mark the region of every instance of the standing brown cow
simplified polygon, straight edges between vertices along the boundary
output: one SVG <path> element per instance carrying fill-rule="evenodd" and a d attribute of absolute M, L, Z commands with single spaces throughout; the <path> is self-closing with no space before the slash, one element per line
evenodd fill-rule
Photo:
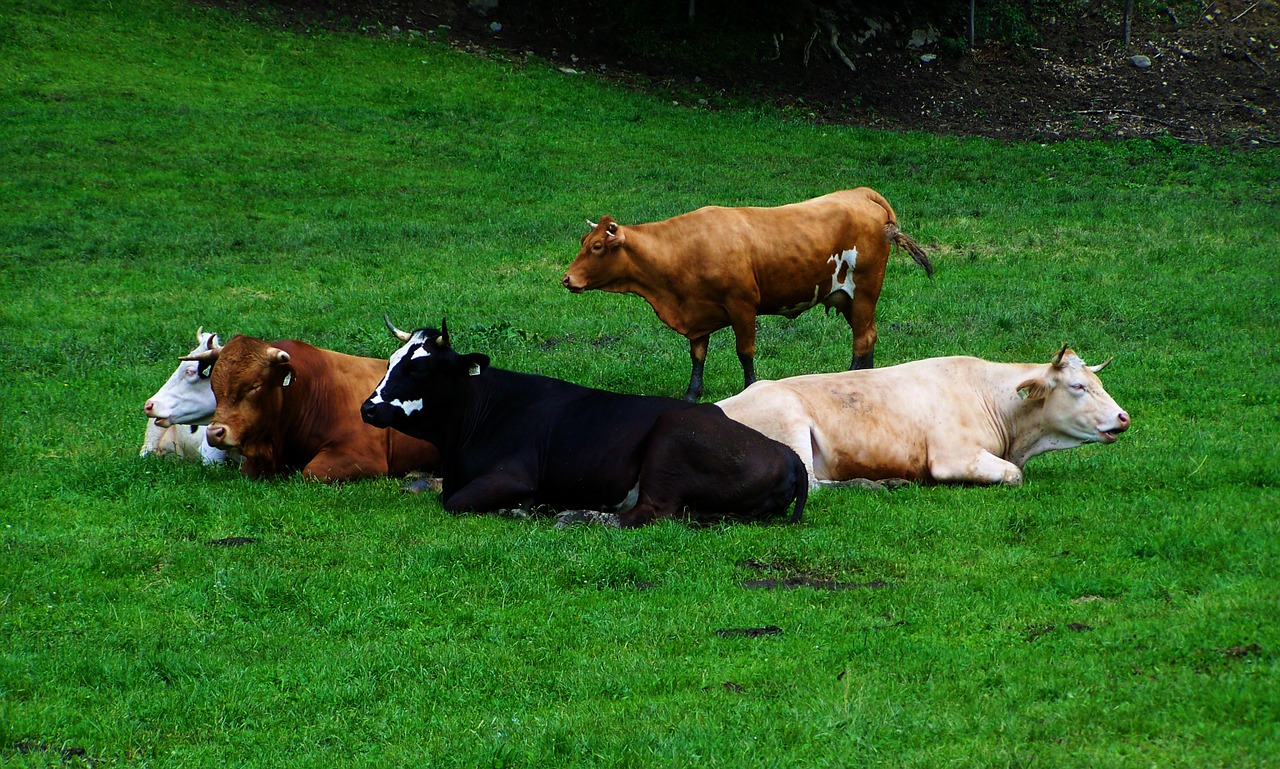
<path fill-rule="evenodd" d="M 622 226 L 607 215 L 583 238 L 581 250 L 561 282 L 574 293 L 595 289 L 643 296 L 664 323 L 690 340 L 692 371 L 685 399 L 695 401 L 702 391 L 703 369 L 711 333 L 728 325 L 733 328 L 738 356 L 744 371 L 744 387 L 754 382 L 755 318 L 762 313 L 794 318 L 818 303 L 841 310 L 853 333 L 851 369 L 871 368 L 877 335 L 874 316 L 891 242 L 901 245 L 931 278 L 933 269 L 927 255 L 914 240 L 898 230 L 896 215 L 887 201 L 873 189 L 859 188 L 779 207 L 706 207 L 660 222 Z"/>
<path fill-rule="evenodd" d="M 439 465 L 439 453 L 432 444 L 397 432 L 375 428 L 363 422 L 359 406 L 387 372 L 388 361 L 337 353 L 294 340 L 271 342 L 238 334 L 224 345 L 182 359 L 216 361 L 210 380 L 216 400 L 216 410 L 206 431 L 209 444 L 221 449 L 238 449 L 243 455 L 242 473 L 254 477 L 301 469 L 304 476 L 331 482 L 368 476 L 401 475 L 411 471 L 432 471 Z"/>

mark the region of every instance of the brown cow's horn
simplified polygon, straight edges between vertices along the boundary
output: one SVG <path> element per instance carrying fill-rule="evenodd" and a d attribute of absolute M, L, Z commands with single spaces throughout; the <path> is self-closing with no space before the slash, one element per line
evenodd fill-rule
<path fill-rule="evenodd" d="M 1115 359 L 1112 357 L 1110 357 L 1101 363 L 1093 366 L 1087 366 L 1087 368 L 1095 374 L 1099 372 L 1111 363 Z"/>
<path fill-rule="evenodd" d="M 391 334 L 403 343 L 408 342 L 411 336 L 410 334 L 395 327 L 389 319 L 388 315 L 384 314 L 384 323 Z"/>
<path fill-rule="evenodd" d="M 589 227 L 593 232 L 597 228 L 598 224 L 588 219 L 586 221 Z"/>
<path fill-rule="evenodd" d="M 269 360 L 274 363 L 285 364 L 290 361 L 290 356 L 286 351 L 273 347 L 267 347 L 266 355 Z"/>

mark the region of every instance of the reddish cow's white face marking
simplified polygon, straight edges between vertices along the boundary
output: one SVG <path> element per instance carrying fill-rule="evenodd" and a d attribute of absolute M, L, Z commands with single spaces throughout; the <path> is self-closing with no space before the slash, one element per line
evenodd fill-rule
<path fill-rule="evenodd" d="M 216 401 L 210 382 L 211 363 L 200 361 L 182 361 L 167 381 L 144 405 L 144 415 L 156 419 L 156 424 L 163 427 L 179 424 L 208 424 L 215 411 Z M 199 345 L 187 355 L 196 355 L 220 345 L 215 334 L 199 332 Z"/>

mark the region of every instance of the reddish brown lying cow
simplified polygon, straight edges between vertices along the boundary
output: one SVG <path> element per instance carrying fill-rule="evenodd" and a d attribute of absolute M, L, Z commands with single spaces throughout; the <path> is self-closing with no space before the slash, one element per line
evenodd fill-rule
<path fill-rule="evenodd" d="M 840 310 L 853 332 L 851 369 L 872 368 L 877 335 L 874 316 L 891 242 L 899 244 L 932 276 L 932 266 L 925 252 L 897 227 L 896 213 L 880 194 L 864 187 L 774 208 L 738 208 L 706 207 L 664 221 L 623 227 L 606 215 L 583 239 L 581 250 L 561 282 L 574 293 L 595 289 L 643 296 L 664 323 L 690 340 L 692 371 L 686 400 L 699 397 L 710 333 L 731 325 L 746 387 L 755 381 L 754 364 L 756 315 L 775 314 L 791 318 L 820 303 Z"/>
<path fill-rule="evenodd" d="M 254 477 L 301 469 L 304 476 L 332 482 L 366 476 L 399 475 L 412 471 L 432 471 L 439 465 L 439 455 L 434 445 L 394 431 L 378 429 L 363 423 L 359 406 L 387 372 L 387 360 L 352 356 L 321 349 L 293 339 L 269 343 L 239 334 L 224 345 L 183 359 L 217 360 L 210 380 L 218 403 L 207 432 L 207 441 L 216 448 L 237 449 L 244 455 L 243 474 Z"/>

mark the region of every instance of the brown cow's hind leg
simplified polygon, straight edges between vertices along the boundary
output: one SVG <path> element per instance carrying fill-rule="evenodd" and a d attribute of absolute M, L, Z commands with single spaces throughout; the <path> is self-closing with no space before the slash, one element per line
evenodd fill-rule
<path fill-rule="evenodd" d="M 684 396 L 685 401 L 696 402 L 702 391 L 703 385 L 703 372 L 709 344 L 709 334 L 698 338 L 690 339 L 690 354 L 692 367 L 690 380 L 688 388 Z"/>
<path fill-rule="evenodd" d="M 845 303 L 842 309 L 852 333 L 852 356 L 850 370 L 874 368 L 874 349 L 877 339 L 877 333 L 874 316 L 877 297 L 867 292 L 854 291 L 856 295 L 852 301 Z"/>

